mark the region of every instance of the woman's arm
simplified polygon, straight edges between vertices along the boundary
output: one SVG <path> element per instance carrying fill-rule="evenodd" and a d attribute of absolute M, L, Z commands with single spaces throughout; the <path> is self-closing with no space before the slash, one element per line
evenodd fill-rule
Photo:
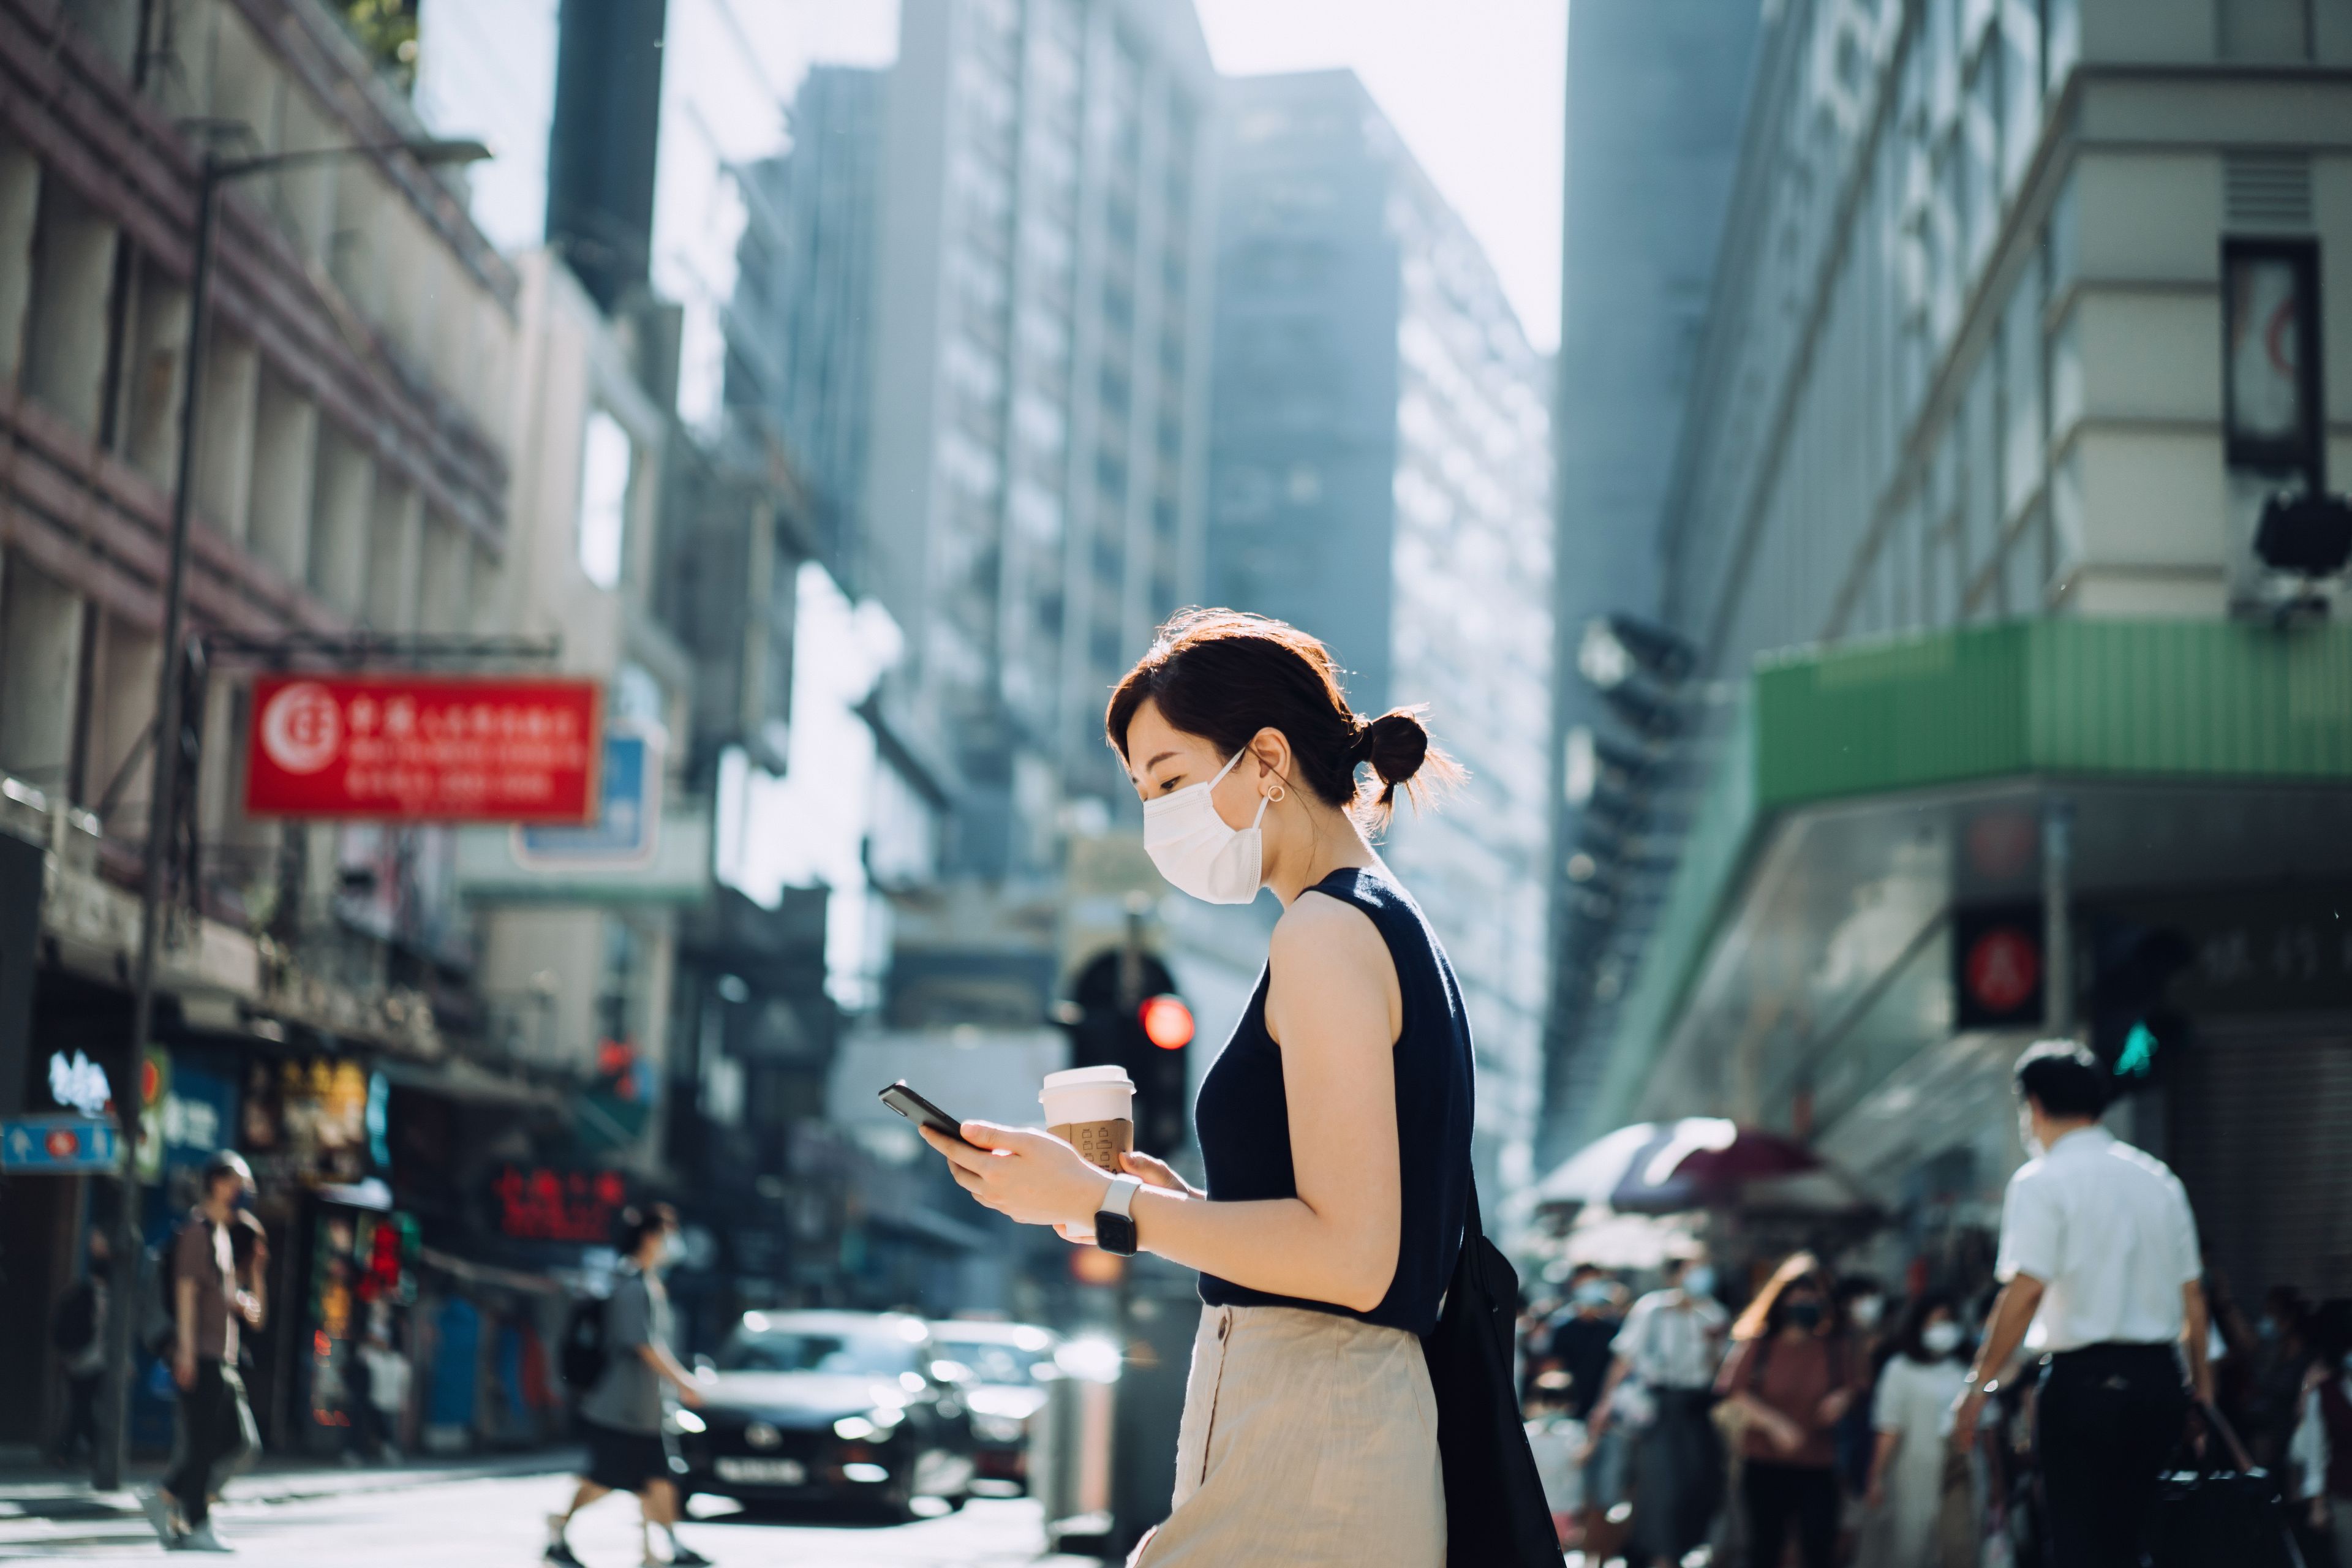
<path fill-rule="evenodd" d="M 1358 909 L 1318 893 L 1302 896 L 1276 926 L 1271 947 L 1266 1022 L 1281 1050 L 1297 1197 L 1249 1202 L 1206 1202 L 1187 1192 L 1147 1184 L 1130 1205 L 1140 1247 L 1254 1289 L 1368 1310 L 1384 1297 L 1394 1276 L 1401 1233 L 1401 1190 L 1392 1050 L 1402 1016 L 1393 963 L 1375 926 Z M 981 1202 L 1023 1222 L 1089 1227 L 1109 1180 L 1047 1134 L 973 1121 L 963 1131 L 979 1149 L 961 1149 L 927 1130 L 923 1136 L 950 1159 L 957 1180 Z"/>
<path fill-rule="evenodd" d="M 1876 1433 L 1876 1442 L 1868 1479 L 1866 1500 L 1872 1507 L 1884 1506 L 1885 1479 L 1901 1444 L 1901 1436 L 1898 1430 L 1882 1429 Z"/>

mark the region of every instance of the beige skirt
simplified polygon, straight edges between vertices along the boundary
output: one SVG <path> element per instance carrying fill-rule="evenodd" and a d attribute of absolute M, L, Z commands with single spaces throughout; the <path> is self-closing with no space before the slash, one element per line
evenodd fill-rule
<path fill-rule="evenodd" d="M 1129 1558 L 1130 1568 L 1245 1568 L 1252 1564 L 1282 1564 L 1286 1568 L 1444 1568 L 1445 1531 L 1434 1400 L 1421 1342 L 1410 1333 L 1331 1314 L 1278 1307 L 1204 1308 L 1194 1347 L 1181 1421 L 1171 1513 Z"/>

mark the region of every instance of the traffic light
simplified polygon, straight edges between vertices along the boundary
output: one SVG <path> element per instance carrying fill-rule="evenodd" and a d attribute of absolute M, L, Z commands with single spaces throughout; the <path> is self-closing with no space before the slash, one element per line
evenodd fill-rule
<path fill-rule="evenodd" d="M 2119 1091 L 2127 1092 L 2152 1084 L 2167 1060 L 2188 1044 L 2189 1018 L 2165 996 L 2174 976 L 2194 961 L 2195 950 L 2189 939 L 2176 929 L 2146 927 L 2120 920 L 2102 920 L 2095 926 L 2090 1013 L 2092 1050 L 2114 1073 Z"/>
<path fill-rule="evenodd" d="M 1196 1026 L 1190 1007 L 1177 993 L 1173 976 L 1160 960 L 1133 945 L 1108 949 L 1080 969 L 1062 1016 L 1072 1039 L 1072 1066 L 1118 1065 L 1125 1069 L 1136 1085 L 1137 1149 L 1164 1158 L 1188 1142 L 1190 1119 L 1188 1053 Z"/>

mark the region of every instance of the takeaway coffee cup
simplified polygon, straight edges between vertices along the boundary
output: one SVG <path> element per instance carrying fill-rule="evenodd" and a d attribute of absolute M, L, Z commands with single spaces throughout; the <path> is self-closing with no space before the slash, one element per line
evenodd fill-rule
<path fill-rule="evenodd" d="M 1120 1170 L 1119 1156 L 1134 1148 L 1133 1084 L 1124 1068 L 1114 1065 L 1074 1068 L 1046 1075 L 1039 1096 L 1049 1132 L 1070 1142 L 1089 1162 L 1115 1174 Z"/>

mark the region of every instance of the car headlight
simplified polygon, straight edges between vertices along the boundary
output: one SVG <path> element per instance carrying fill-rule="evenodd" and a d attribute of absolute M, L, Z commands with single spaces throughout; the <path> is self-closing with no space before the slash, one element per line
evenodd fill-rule
<path fill-rule="evenodd" d="M 984 1441 L 1001 1444 L 1016 1443 L 1024 1437 L 1026 1425 L 1021 1420 L 1008 1416 L 975 1415 L 971 1425 L 975 1436 Z"/>
<path fill-rule="evenodd" d="M 848 1441 L 858 1441 L 872 1437 L 877 1429 L 873 1422 L 862 1415 L 850 1415 L 839 1419 L 833 1425 L 836 1436 Z"/>

